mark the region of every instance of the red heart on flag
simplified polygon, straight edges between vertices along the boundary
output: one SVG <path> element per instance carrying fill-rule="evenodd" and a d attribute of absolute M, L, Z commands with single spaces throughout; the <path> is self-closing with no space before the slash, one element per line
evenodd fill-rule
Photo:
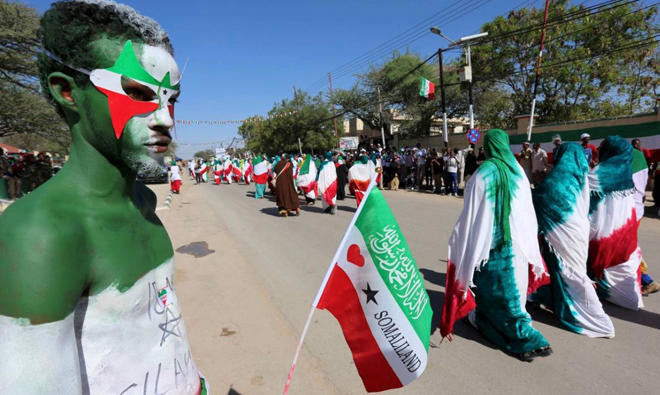
<path fill-rule="evenodd" d="M 364 266 L 365 262 L 364 258 L 361 253 L 360 250 L 359 246 L 357 244 L 353 244 L 348 248 L 347 255 L 347 261 L 356 265 L 360 267 Z"/>

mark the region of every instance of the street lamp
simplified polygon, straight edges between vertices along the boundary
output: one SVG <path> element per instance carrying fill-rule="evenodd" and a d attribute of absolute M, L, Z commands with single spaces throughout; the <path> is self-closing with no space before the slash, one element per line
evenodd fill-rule
<path fill-rule="evenodd" d="M 440 83 L 441 99 L 443 122 L 443 140 L 446 148 L 448 144 L 447 119 L 446 108 L 445 95 L 443 73 L 443 55 L 442 57 L 443 49 L 439 47 L 438 52 L 439 74 Z M 441 36 L 447 39 L 453 43 L 453 41 L 442 34 L 439 28 L 433 26 L 429 29 L 433 33 Z"/>
<path fill-rule="evenodd" d="M 470 41 L 488 36 L 488 32 L 484 32 L 472 35 L 461 37 L 457 42 L 444 35 L 440 30 L 440 29 L 434 26 L 430 28 L 432 33 L 439 35 L 452 43 L 449 47 L 457 46 L 464 43 L 466 44 L 466 56 L 467 64 L 463 79 L 468 82 L 469 102 L 469 107 L 470 129 L 474 129 L 474 109 L 472 93 L 472 81 L 471 60 Z"/>

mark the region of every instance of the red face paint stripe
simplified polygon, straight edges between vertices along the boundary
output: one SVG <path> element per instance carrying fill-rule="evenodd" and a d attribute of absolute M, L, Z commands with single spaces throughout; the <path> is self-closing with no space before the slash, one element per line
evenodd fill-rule
<path fill-rule="evenodd" d="M 349 277 L 339 266 L 335 265 L 333 269 L 317 307 L 321 309 L 327 309 L 340 323 L 344 336 L 351 351 L 358 371 L 368 392 L 373 392 L 402 387 L 401 383 L 382 353 L 375 339 L 367 322 L 356 291 Z"/>
<path fill-rule="evenodd" d="M 142 102 L 136 101 L 125 95 L 98 87 L 96 88 L 108 97 L 108 103 L 114 131 L 117 139 L 121 137 L 125 124 L 132 118 L 137 115 L 146 114 L 150 113 L 158 109 L 158 104 L 150 102 Z"/>

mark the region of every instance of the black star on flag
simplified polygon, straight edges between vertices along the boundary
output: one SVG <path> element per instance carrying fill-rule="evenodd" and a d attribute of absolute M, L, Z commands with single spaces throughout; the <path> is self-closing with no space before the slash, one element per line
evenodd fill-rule
<path fill-rule="evenodd" d="M 363 289 L 363 292 L 366 294 L 367 298 L 367 304 L 371 301 L 373 301 L 376 305 L 378 304 L 375 298 L 375 295 L 380 291 L 376 290 L 372 290 L 370 287 L 369 283 L 367 283 L 367 289 Z"/>

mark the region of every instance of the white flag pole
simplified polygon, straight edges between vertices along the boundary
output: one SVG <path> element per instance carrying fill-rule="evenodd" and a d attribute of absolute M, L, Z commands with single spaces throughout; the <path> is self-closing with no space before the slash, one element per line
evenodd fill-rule
<path fill-rule="evenodd" d="M 340 252 L 347 240 L 349 234 L 361 212 L 376 182 L 377 175 L 371 179 L 364 198 L 357 209 L 347 229 L 333 258 L 315 298 L 305 324 L 288 374 L 286 383 L 283 391 L 283 395 L 287 395 L 289 390 L 293 375 L 297 362 L 298 357 L 311 321 L 317 306 L 334 267 L 338 260 Z"/>

